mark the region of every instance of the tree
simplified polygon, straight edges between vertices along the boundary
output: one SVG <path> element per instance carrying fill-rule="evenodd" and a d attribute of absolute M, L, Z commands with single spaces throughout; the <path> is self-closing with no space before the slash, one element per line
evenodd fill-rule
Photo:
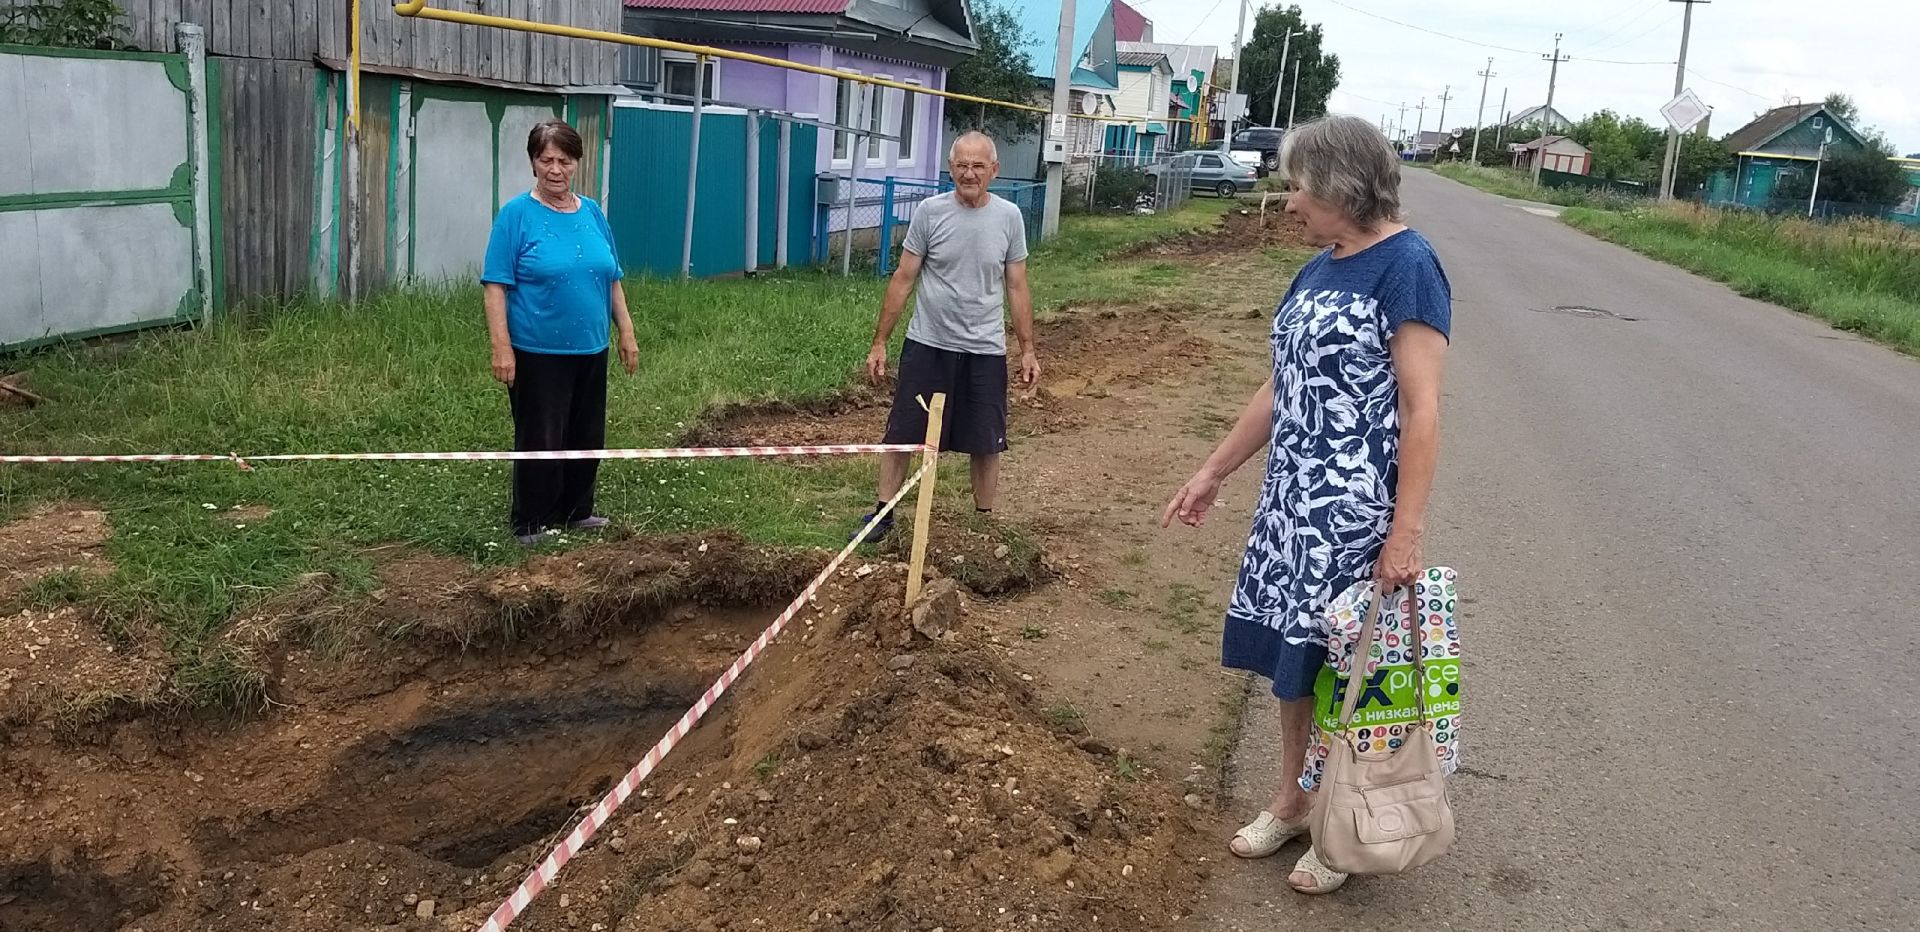
<path fill-rule="evenodd" d="M 1042 86 L 1034 77 L 1033 63 L 1026 50 L 1038 41 L 1026 31 L 1011 9 L 988 0 L 981 0 L 972 6 L 978 52 L 949 71 L 947 91 L 990 99 L 1023 102 L 1033 100 Z M 957 130 L 980 129 L 998 138 L 1016 138 L 1039 129 L 1040 115 L 1024 111 L 951 102 L 945 109 L 947 124 Z M 1070 76 L 1060 75 L 1055 80 L 1068 80 Z"/>
<path fill-rule="evenodd" d="M 1819 173 L 1819 192 L 1816 199 L 1871 208 L 1885 208 L 1899 203 L 1906 195 L 1910 187 L 1903 167 L 1892 160 L 1894 152 L 1884 139 L 1875 138 L 1862 147 L 1832 148 Z M 1812 192 L 1812 172 L 1802 172 L 1790 177 L 1778 190 L 1778 196 L 1795 200 L 1807 199 Z"/>
<path fill-rule="evenodd" d="M 1602 110 L 1577 122 L 1566 135 L 1593 151 L 1592 176 L 1609 181 L 1628 181 L 1651 184 L 1657 181 L 1664 154 L 1665 134 L 1637 117 L 1624 118 L 1608 110 Z"/>
<path fill-rule="evenodd" d="M 74 48 L 115 49 L 123 47 L 126 31 L 125 14 L 115 0 L 38 0 L 0 10 L 0 43 L 9 44 Z"/>
<path fill-rule="evenodd" d="M 1321 25 L 1306 26 L 1300 6 L 1262 8 L 1257 15 L 1251 40 L 1241 49 L 1240 90 L 1249 96 L 1249 120 L 1256 125 L 1267 125 L 1274 114 L 1275 94 L 1283 50 L 1286 54 L 1286 85 L 1278 100 L 1278 125 L 1285 126 L 1292 103 L 1296 120 L 1303 121 L 1327 113 L 1327 102 L 1340 79 L 1339 56 L 1322 53 L 1323 37 Z M 1299 63 L 1297 104 L 1293 102 L 1294 90 L 1293 68 L 1295 60 Z M 1288 43 L 1285 38 L 1290 31 L 1302 31 Z"/>
<path fill-rule="evenodd" d="M 1828 95 L 1822 103 L 1830 113 L 1841 120 L 1849 126 L 1857 126 L 1860 114 L 1857 105 L 1849 95 L 1837 92 Z"/>
<path fill-rule="evenodd" d="M 1721 142 L 1701 133 L 1687 133 L 1681 135 L 1675 175 L 1675 192 L 1684 194 L 1698 189 L 1717 173 L 1731 170 L 1734 165 L 1733 156 Z"/>

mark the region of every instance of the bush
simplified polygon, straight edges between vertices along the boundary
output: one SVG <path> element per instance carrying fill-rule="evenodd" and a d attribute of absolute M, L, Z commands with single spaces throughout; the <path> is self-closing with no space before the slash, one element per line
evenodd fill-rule
<path fill-rule="evenodd" d="M 1094 178 L 1093 211 L 1098 212 L 1132 211 L 1141 195 L 1154 190 L 1154 181 L 1143 168 L 1112 166 L 1101 166 L 1096 169 Z"/>

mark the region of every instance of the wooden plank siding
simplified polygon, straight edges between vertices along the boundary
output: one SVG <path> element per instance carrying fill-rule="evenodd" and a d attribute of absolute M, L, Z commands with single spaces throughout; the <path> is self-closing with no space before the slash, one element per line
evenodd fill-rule
<path fill-rule="evenodd" d="M 224 211 L 219 220 L 225 255 L 224 299 L 228 307 L 240 307 L 244 302 L 292 298 L 310 289 L 309 246 L 313 224 L 314 184 L 313 155 L 319 115 L 315 112 L 316 69 L 304 63 L 228 58 L 217 69 L 219 89 L 220 150 L 211 154 L 221 167 L 220 182 Z"/>
<path fill-rule="evenodd" d="M 424 71 L 439 75 L 549 86 L 606 84 L 614 81 L 617 47 L 610 44 L 402 17 L 393 11 L 389 0 L 361 0 L 363 64 Z M 320 59 L 341 63 L 348 59 L 351 0 L 122 0 L 130 46 L 147 51 L 175 51 L 174 27 L 182 21 L 200 24 L 207 33 L 209 55 L 308 62 Z M 489 0 L 486 11 L 502 16 L 619 32 L 622 6 L 617 0 Z M 36 0 L 0 0 L 0 8 L 30 5 Z M 447 7 L 464 6 L 455 0 L 429 0 Z"/>

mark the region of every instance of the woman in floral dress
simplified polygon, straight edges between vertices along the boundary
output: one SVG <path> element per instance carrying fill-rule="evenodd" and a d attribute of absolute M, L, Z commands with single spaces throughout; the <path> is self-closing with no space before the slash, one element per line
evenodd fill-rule
<path fill-rule="evenodd" d="M 1429 241 L 1400 222 L 1398 156 L 1380 132 L 1363 118 L 1332 116 L 1299 126 L 1282 143 L 1281 170 L 1291 189 L 1285 210 L 1302 220 L 1310 243 L 1327 248 L 1302 267 L 1277 309 L 1271 332 L 1273 374 L 1243 409 L 1234 428 L 1167 506 L 1162 521 L 1200 526 L 1227 476 L 1264 449 L 1268 454 L 1265 478 L 1223 632 L 1223 665 L 1266 675 L 1283 706 L 1280 774 L 1300 774 L 1311 734 L 1313 686 L 1326 655 L 1325 611 L 1329 601 L 1359 581 L 1376 580 L 1386 592 L 1411 585 L 1423 569 L 1424 516 L 1436 465 L 1441 372 L 1451 323 L 1450 287 Z M 1239 857 L 1266 857 L 1306 830 L 1310 800 L 1296 780 L 1285 779 L 1268 807 L 1236 834 L 1229 847 Z M 1321 864 L 1309 848 L 1288 880 L 1303 893 L 1331 893 L 1347 878 Z"/>

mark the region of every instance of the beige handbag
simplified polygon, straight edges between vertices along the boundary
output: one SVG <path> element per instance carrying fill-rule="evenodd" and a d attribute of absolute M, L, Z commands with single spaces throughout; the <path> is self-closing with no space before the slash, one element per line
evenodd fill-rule
<path fill-rule="evenodd" d="M 1408 726 L 1406 740 L 1395 750 L 1382 743 L 1365 753 L 1358 751 L 1351 723 L 1359 697 L 1365 692 L 1366 664 L 1373 648 L 1385 594 L 1376 589 L 1364 618 L 1339 719 L 1339 731 L 1330 736 L 1330 750 L 1311 809 L 1309 824 L 1315 854 L 1326 867 L 1348 874 L 1391 874 L 1410 870 L 1450 852 L 1455 838 L 1455 822 L 1426 707 L 1422 626 L 1417 620 L 1412 624 L 1420 722 Z"/>

